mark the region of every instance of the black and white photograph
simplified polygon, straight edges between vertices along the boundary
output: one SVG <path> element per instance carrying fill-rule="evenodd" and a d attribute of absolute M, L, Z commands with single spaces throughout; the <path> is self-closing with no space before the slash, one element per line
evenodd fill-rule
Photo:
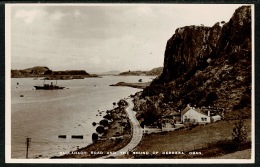
<path fill-rule="evenodd" d="M 5 5 L 5 90 L 5 154 L 7 163 L 138 163 L 240 163 L 254 163 L 255 157 L 254 77 L 254 4 L 125 4 L 91 3 L 87 4 L 65 3 L 55 4 L 11 3 Z"/>

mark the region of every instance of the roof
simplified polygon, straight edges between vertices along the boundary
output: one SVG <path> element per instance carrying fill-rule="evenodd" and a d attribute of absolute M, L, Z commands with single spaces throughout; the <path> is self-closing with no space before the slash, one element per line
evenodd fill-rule
<path fill-rule="evenodd" d="M 206 114 L 200 110 L 201 109 L 190 107 L 189 105 L 182 111 L 181 112 L 182 116 L 183 115 L 191 109 L 192 109 L 197 112 L 199 113 L 207 116 L 207 114 Z"/>
<path fill-rule="evenodd" d="M 192 108 L 188 105 L 185 109 L 181 111 L 181 114 L 184 115 L 187 111 L 191 109 Z"/>

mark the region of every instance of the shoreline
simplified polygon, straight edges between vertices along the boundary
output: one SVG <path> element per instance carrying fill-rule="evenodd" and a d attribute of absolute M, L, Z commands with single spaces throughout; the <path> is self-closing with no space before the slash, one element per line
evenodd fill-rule
<path fill-rule="evenodd" d="M 126 109 L 129 105 L 122 104 L 125 99 L 124 100 L 120 99 L 118 103 L 119 104 L 116 108 L 109 110 L 107 110 L 107 113 L 115 113 L 113 114 L 112 115 L 113 119 L 112 117 L 113 122 L 112 123 L 108 125 L 108 127 L 102 135 L 99 135 L 99 139 L 97 141 L 93 142 L 85 147 L 77 149 L 72 151 L 66 152 L 60 152 L 60 156 L 53 156 L 49 159 L 76 158 L 98 158 L 109 155 L 115 154 L 115 152 L 125 147 L 132 139 L 132 135 L 133 131 L 132 129 L 132 124 L 130 122 L 128 116 L 126 119 Z M 120 112 L 120 114 L 121 118 L 116 118 L 117 112 L 120 110 L 124 112 Z M 131 125 L 131 126 L 126 127 L 127 123 Z M 124 127 L 122 127 L 122 124 L 124 120 Z"/>
<path fill-rule="evenodd" d="M 148 86 L 149 86 L 151 82 L 147 82 L 133 83 L 119 82 L 118 83 L 109 85 L 110 86 L 121 86 L 130 87 L 134 88 L 143 89 Z"/>
<path fill-rule="evenodd" d="M 135 142 L 131 149 L 125 147 L 130 144 L 133 138 L 133 133 L 135 133 L 133 129 L 133 124 L 137 124 L 131 121 L 131 131 L 128 138 L 124 138 L 123 142 L 116 143 L 112 141 L 108 138 L 89 145 L 83 148 L 77 149 L 77 150 L 64 153 L 66 155 L 50 157 L 51 159 L 70 158 L 85 158 L 96 159 L 94 158 L 103 159 L 112 159 L 116 158 L 118 159 L 122 158 L 127 159 L 132 158 L 136 159 L 149 158 L 157 158 L 176 159 L 203 158 L 207 158 L 205 159 L 227 156 L 230 154 L 235 154 L 239 151 L 244 151 L 248 152 L 247 149 L 251 149 L 251 144 L 250 140 L 245 143 L 242 148 L 236 151 L 232 152 L 227 151 L 223 151 L 222 148 L 228 142 L 228 131 L 222 132 L 220 133 L 226 137 L 224 139 L 216 138 L 218 140 L 207 141 L 203 141 L 201 138 L 200 144 L 194 143 L 188 150 L 184 149 L 185 147 L 182 141 L 187 140 L 185 136 L 193 134 L 195 132 L 199 133 L 203 138 L 207 138 L 208 133 L 212 135 L 213 137 L 215 132 L 210 131 L 211 128 L 218 128 L 224 124 L 225 126 L 229 125 L 229 131 L 231 131 L 233 127 L 231 125 L 237 120 L 225 120 L 221 121 L 207 125 L 202 126 L 198 126 L 190 130 L 180 130 L 171 132 L 159 133 L 160 134 L 154 133 L 145 135 L 141 137 L 140 141 Z M 166 144 L 168 149 L 164 150 L 160 150 L 165 147 L 159 148 L 161 144 L 153 144 L 152 148 L 147 147 L 147 142 L 155 142 L 152 140 L 157 140 L 158 137 L 161 138 L 161 137 L 169 139 L 169 141 L 174 140 L 172 134 L 174 134 L 176 141 L 177 146 Z M 155 155 L 151 150 L 159 150 Z M 251 155 L 247 154 L 242 158 L 247 158 Z M 250 121 L 251 120 L 246 120 L 248 126 Z M 128 106 L 123 109 L 126 113 L 126 108 L 130 106 Z M 109 111 L 117 110 L 115 108 Z M 211 156 L 214 152 L 214 157 Z M 159 139 L 159 141 L 163 140 L 163 139 Z M 183 134 L 188 133 L 185 135 Z"/>

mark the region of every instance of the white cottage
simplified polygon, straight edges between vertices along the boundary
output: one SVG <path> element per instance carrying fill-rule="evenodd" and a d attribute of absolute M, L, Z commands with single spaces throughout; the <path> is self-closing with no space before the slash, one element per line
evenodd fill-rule
<path fill-rule="evenodd" d="M 183 123 L 187 122 L 203 124 L 212 122 L 211 121 L 210 112 L 209 112 L 206 114 L 199 109 L 189 106 L 191 105 L 186 105 L 188 106 L 181 112 L 181 118 Z"/>

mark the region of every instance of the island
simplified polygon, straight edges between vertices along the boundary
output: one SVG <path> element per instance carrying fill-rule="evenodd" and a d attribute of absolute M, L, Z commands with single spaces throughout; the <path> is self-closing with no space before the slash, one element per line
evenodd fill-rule
<path fill-rule="evenodd" d="M 81 79 L 93 77 L 101 77 L 95 74 L 90 74 L 88 73 L 84 70 L 73 70 L 57 71 L 53 71 L 47 67 L 45 66 L 35 66 L 35 67 L 18 70 L 17 69 L 13 70 L 12 68 L 11 73 L 11 78 L 33 78 L 44 77 L 45 80 L 62 80 L 77 79 Z"/>

